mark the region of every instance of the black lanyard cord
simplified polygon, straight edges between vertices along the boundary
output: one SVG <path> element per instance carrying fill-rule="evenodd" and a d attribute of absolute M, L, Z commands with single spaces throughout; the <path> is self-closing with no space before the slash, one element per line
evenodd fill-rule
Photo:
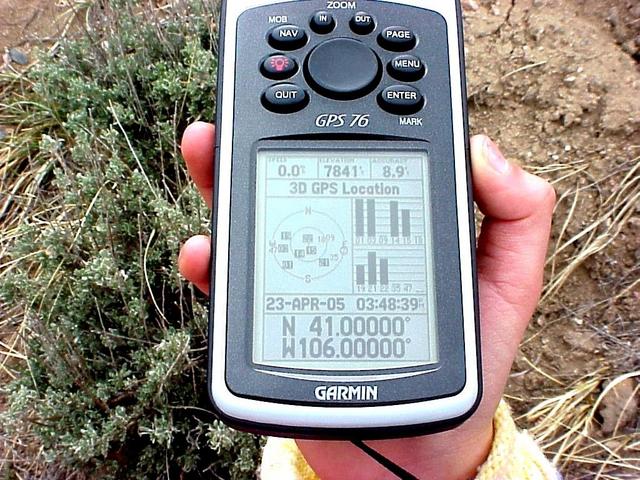
<path fill-rule="evenodd" d="M 370 447 L 360 440 L 355 440 L 351 442 L 366 454 L 395 475 L 402 480 L 419 480 L 419 479 L 375 450 Z"/>

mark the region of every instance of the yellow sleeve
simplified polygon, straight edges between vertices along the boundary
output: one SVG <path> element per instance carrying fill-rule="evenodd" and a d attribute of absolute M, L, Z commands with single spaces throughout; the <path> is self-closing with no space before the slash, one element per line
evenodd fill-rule
<path fill-rule="evenodd" d="M 494 417 L 494 439 L 491 451 L 485 463 L 480 467 L 476 480 L 558 480 L 562 478 L 555 468 L 546 458 L 531 436 L 526 432 L 518 430 L 514 422 L 509 407 L 502 401 Z"/>
<path fill-rule="evenodd" d="M 533 439 L 525 432 L 519 431 L 515 425 L 508 406 L 502 401 L 494 417 L 495 435 L 491 451 L 486 461 L 479 469 L 476 480 L 557 480 L 561 478 L 553 466 L 545 457 Z M 264 450 L 261 468 L 261 480 L 320 480 L 308 465 L 299 451 L 294 440 L 274 438 L 269 438 Z"/>
<path fill-rule="evenodd" d="M 305 461 L 294 440 L 270 437 L 267 442 L 264 448 L 260 471 L 260 476 L 261 480 L 320 480 L 317 476 Z"/>

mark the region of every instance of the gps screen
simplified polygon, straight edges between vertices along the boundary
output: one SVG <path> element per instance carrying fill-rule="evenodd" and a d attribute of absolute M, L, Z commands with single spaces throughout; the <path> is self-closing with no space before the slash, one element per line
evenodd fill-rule
<path fill-rule="evenodd" d="M 394 369 L 427 365 L 438 361 L 431 213 L 428 155 L 423 151 L 291 150 L 259 149 L 257 156 L 254 294 L 253 362 L 260 365 L 296 369 L 337 371 Z"/>

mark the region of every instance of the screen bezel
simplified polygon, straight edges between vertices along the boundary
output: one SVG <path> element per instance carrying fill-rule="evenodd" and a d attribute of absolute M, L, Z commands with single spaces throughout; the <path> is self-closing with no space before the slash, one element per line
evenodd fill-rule
<path fill-rule="evenodd" d="M 232 187 L 235 199 L 242 199 L 232 203 L 231 241 L 229 251 L 229 267 L 226 364 L 234 367 L 226 369 L 226 382 L 231 392 L 241 397 L 269 400 L 293 404 L 317 404 L 309 394 L 308 388 L 322 378 L 333 379 L 339 378 L 343 381 L 378 378 L 380 382 L 393 382 L 393 387 L 383 391 L 393 392 L 393 399 L 383 396 L 376 401 L 376 405 L 417 402 L 429 399 L 455 395 L 463 389 L 466 379 L 459 245 L 455 174 L 454 167 L 449 158 L 437 159 L 431 153 L 429 143 L 425 141 L 354 139 L 317 140 L 288 138 L 276 140 L 261 140 L 252 145 L 250 162 L 234 161 Z M 436 290 L 437 330 L 439 357 L 439 363 L 412 367 L 357 371 L 314 370 L 312 376 L 308 370 L 264 366 L 253 364 L 253 311 L 255 256 L 256 169 L 258 149 L 297 150 L 386 150 L 425 152 L 432 165 L 428 168 L 433 221 L 432 230 L 433 245 L 447 245 L 447 249 L 434 251 Z"/>

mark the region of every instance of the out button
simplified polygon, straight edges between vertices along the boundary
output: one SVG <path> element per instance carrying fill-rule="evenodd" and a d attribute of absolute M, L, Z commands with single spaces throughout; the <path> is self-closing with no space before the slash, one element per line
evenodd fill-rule
<path fill-rule="evenodd" d="M 351 20 L 350 22 L 350 26 L 353 32 L 359 35 L 367 35 L 374 31 L 376 26 L 374 18 L 369 14 L 365 12 L 357 12 Z"/>
<path fill-rule="evenodd" d="M 297 85 L 288 83 L 282 83 L 270 87 L 263 93 L 262 102 L 265 107 L 271 111 L 277 113 L 293 113 L 302 110 L 308 104 L 309 100 L 307 93 L 302 88 Z"/>
<path fill-rule="evenodd" d="M 387 88 L 382 91 L 378 98 L 379 103 L 382 108 L 390 113 L 401 115 L 411 115 L 416 113 L 422 109 L 424 105 L 424 98 L 420 91 L 411 86 L 405 85 L 395 85 Z"/>

